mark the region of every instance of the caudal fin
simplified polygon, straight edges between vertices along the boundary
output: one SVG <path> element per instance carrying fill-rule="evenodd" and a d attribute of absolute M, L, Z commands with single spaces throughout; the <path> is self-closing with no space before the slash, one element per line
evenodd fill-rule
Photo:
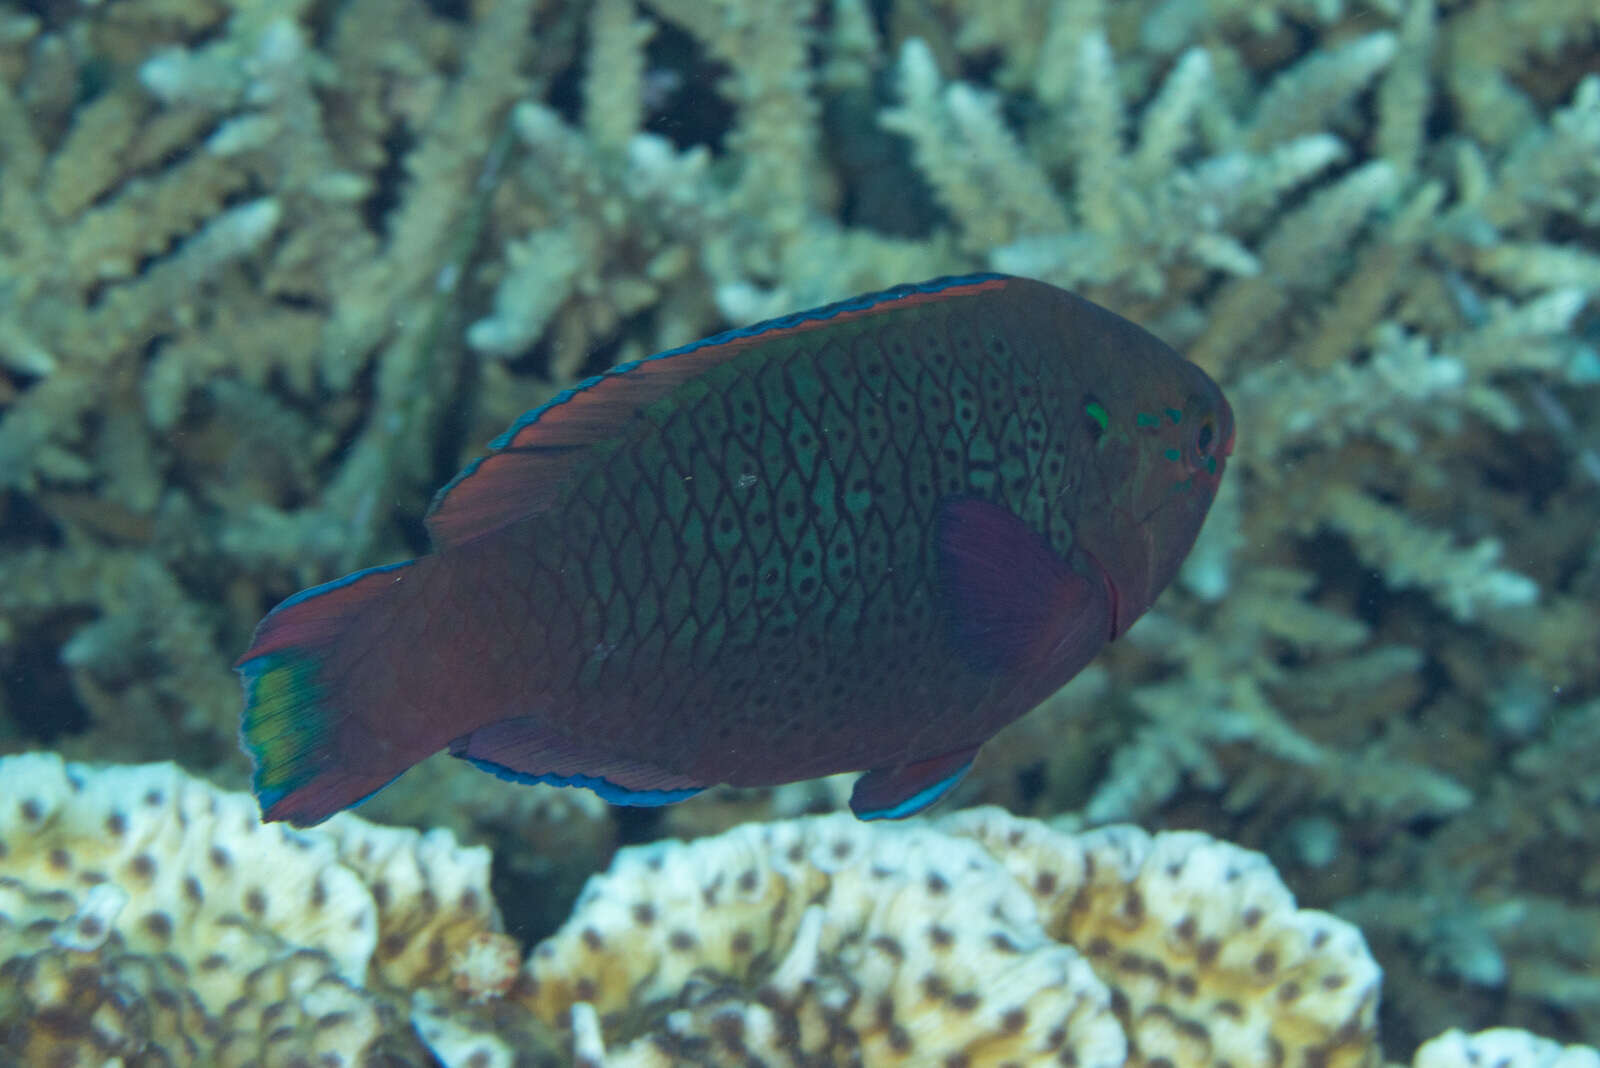
<path fill-rule="evenodd" d="M 251 647 L 234 665 L 242 679 L 245 699 L 241 733 L 242 743 L 256 765 L 252 784 L 265 820 L 286 820 L 297 826 L 310 826 L 365 799 L 399 775 L 405 768 L 375 774 L 368 768 L 354 768 L 348 758 L 351 709 L 341 706 L 340 682 L 330 668 L 330 658 L 361 607 L 390 590 L 399 577 L 391 573 L 415 563 L 410 561 L 362 571 L 302 592 L 280 604 L 258 625 Z"/>

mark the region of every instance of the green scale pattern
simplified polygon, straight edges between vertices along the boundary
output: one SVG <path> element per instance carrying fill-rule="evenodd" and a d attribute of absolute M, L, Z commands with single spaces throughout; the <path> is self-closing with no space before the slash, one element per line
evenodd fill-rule
<path fill-rule="evenodd" d="M 1083 391 L 1045 316 L 1018 300 L 910 305 L 804 332 L 774 334 L 683 384 L 602 446 L 560 504 L 518 532 L 520 568 L 543 610 L 515 644 L 550 667 L 536 699 L 539 715 L 576 733 L 599 732 L 613 751 L 678 771 L 695 772 L 701 753 L 715 753 L 716 779 L 727 779 L 728 753 L 777 754 L 786 780 L 869 766 L 896 750 L 923 755 L 976 744 L 1028 706 L 1004 699 L 1012 683 L 975 668 L 954 646 L 938 582 L 937 516 L 943 498 L 977 495 L 1003 504 L 1067 558 L 1073 546 L 1072 450 L 1092 447 L 1083 418 L 1062 418 L 1081 409 Z M 773 781 L 752 768 L 751 781 Z"/>

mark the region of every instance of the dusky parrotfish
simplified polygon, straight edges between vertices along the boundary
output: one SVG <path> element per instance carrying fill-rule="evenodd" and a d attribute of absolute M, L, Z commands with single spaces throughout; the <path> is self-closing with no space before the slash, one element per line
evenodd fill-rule
<path fill-rule="evenodd" d="M 245 691 L 242 738 L 255 763 L 254 787 L 266 819 L 312 825 L 368 796 L 440 748 L 507 779 L 587 786 L 614 803 L 673 803 L 714 784 L 767 785 L 859 770 L 850 805 L 861 818 L 909 816 L 951 789 L 987 739 L 1059 688 L 1142 614 L 1174 575 L 1203 522 L 1234 441 L 1232 410 L 1209 376 L 1143 329 L 1070 292 L 1027 279 L 983 273 L 906 285 L 725 333 L 606 371 L 523 416 L 437 494 L 425 519 L 434 550 L 420 559 L 364 570 L 291 596 L 265 617 L 237 665 Z"/>

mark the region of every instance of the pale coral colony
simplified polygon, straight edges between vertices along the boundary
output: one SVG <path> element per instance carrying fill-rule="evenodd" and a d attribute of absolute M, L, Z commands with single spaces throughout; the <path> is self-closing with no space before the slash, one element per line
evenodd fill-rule
<path fill-rule="evenodd" d="M 0 880 L 0 1062 L 26 1064 L 929 1064 L 1591 1066 L 1600 1058 L 1600 270 L 1600 8 L 1581 0 L 31 0 L 0 5 L 0 753 Z M 239 696 L 228 668 L 265 606 L 305 585 L 418 551 L 426 495 L 507 422 L 579 376 L 737 324 L 910 280 L 981 268 L 1027 274 L 1076 289 L 1149 327 L 1203 365 L 1230 394 L 1242 429 L 1226 489 L 1176 589 L 1093 669 L 997 740 L 942 815 L 873 828 L 840 816 L 837 783 L 713 794 L 653 815 L 620 814 L 580 792 L 513 788 L 430 761 L 363 810 L 306 833 L 258 823 L 236 738 Z"/>

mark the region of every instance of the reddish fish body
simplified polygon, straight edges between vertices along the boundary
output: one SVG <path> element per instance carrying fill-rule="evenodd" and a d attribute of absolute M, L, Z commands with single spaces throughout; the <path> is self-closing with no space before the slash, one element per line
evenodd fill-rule
<path fill-rule="evenodd" d="M 266 618 L 239 666 L 246 684 L 245 741 L 257 762 L 256 788 L 267 817 L 311 823 L 355 802 L 440 747 L 508 777 L 586 785 L 621 803 L 667 803 L 713 784 L 761 785 L 864 769 L 852 805 L 861 816 L 901 816 L 929 804 L 956 781 L 984 740 L 1062 685 L 1145 610 L 1174 574 L 1204 518 L 1232 443 L 1232 413 L 1211 380 L 1148 333 L 1081 298 L 1038 282 L 984 274 L 900 288 L 716 337 L 591 379 L 522 419 L 441 493 L 427 519 L 437 551 L 414 562 L 360 573 L 295 596 Z"/>

